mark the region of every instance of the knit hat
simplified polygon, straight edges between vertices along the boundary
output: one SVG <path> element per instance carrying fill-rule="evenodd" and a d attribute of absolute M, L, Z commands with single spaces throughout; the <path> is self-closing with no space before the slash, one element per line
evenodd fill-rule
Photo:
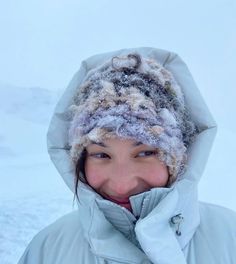
<path fill-rule="evenodd" d="M 158 158 L 168 167 L 169 173 L 169 183 L 172 183 L 178 177 L 183 174 L 187 159 L 186 151 L 188 146 L 194 139 L 198 131 L 189 114 L 185 106 L 184 97 L 180 88 L 172 74 L 155 60 L 143 57 L 136 53 L 123 56 L 111 58 L 103 64 L 93 70 L 89 71 L 74 97 L 74 101 L 70 108 L 72 119 L 69 130 L 69 143 L 71 147 L 70 154 L 73 161 L 77 163 L 83 150 L 92 142 L 101 142 L 107 139 L 117 137 L 124 139 L 132 139 L 157 148 L 158 152 Z"/>

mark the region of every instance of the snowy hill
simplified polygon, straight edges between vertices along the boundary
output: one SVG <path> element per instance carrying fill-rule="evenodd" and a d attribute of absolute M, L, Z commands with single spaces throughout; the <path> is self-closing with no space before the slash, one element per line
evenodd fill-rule
<path fill-rule="evenodd" d="M 0 109 L 0 118 L 1 122 L 0 135 L 0 159 L 1 157 L 0 167 L 1 171 L 0 176 L 0 198 L 11 197 L 19 197 L 27 195 L 31 193 L 40 192 L 47 192 L 50 190 L 57 191 L 68 190 L 58 175 L 47 154 L 46 137 L 49 122 L 56 103 L 62 91 L 51 91 L 37 87 L 31 88 L 25 88 L 15 87 L 8 85 L 4 86 L 0 84 L 0 96 L 1 100 Z M 26 192 L 24 186 L 28 187 Z"/>
<path fill-rule="evenodd" d="M 21 87 L 16 87 L 0 83 L 0 99 L 1 97 L 0 111 L 6 114 L 10 117 L 15 117 L 35 123 L 42 124 L 47 124 L 50 118 L 50 112 L 51 114 L 61 92 L 60 90 L 56 91 L 51 91 L 38 87 L 31 87 L 27 88 Z"/>

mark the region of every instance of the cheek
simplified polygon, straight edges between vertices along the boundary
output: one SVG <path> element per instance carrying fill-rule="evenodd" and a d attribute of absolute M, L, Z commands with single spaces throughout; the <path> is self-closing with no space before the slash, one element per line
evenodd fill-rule
<path fill-rule="evenodd" d="M 85 172 L 86 178 L 90 186 L 91 186 L 96 189 L 100 187 L 104 183 L 105 179 L 103 170 L 97 166 L 93 165 L 88 162 L 85 162 Z"/>
<path fill-rule="evenodd" d="M 167 184 L 169 176 L 168 170 L 166 166 L 160 164 L 156 165 L 154 163 L 154 165 L 146 167 L 143 174 L 143 180 L 145 180 L 150 186 L 157 187 L 163 187 Z"/>

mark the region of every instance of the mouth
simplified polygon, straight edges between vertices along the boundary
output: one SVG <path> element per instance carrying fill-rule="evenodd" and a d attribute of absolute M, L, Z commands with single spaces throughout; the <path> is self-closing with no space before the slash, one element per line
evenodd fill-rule
<path fill-rule="evenodd" d="M 105 198 L 111 201 L 120 205 L 128 205 L 130 204 L 129 197 L 117 197 L 108 195 L 107 194 Z"/>

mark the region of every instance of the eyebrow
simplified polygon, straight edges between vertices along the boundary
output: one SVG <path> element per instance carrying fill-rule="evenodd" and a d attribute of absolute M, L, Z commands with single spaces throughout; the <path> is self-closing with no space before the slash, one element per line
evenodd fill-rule
<path fill-rule="evenodd" d="M 91 144 L 100 145 L 98 146 L 105 147 L 106 149 L 107 146 L 102 142 L 98 142 L 92 141 Z"/>
<path fill-rule="evenodd" d="M 106 148 L 109 147 L 102 142 L 97 142 L 93 141 L 90 143 L 101 146 L 102 147 Z M 136 142 L 132 144 L 133 147 L 140 146 L 138 145 L 143 145 L 143 143 L 141 142 Z"/>

